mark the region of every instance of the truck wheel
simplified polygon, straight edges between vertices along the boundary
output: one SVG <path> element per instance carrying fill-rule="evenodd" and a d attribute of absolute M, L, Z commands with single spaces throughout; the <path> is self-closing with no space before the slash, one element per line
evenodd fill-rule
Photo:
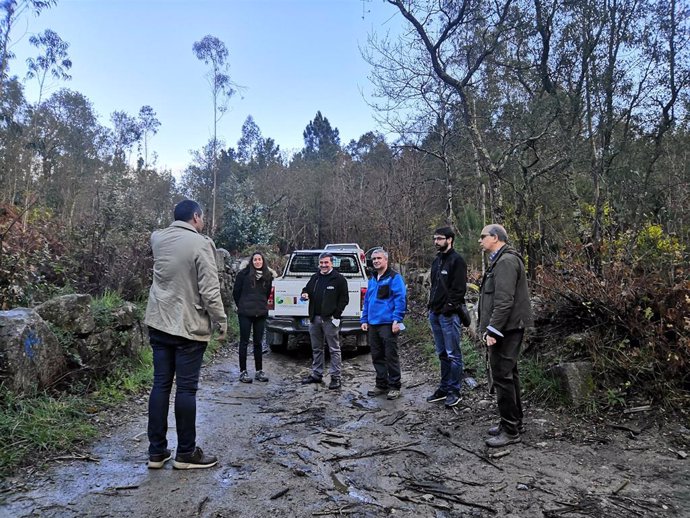
<path fill-rule="evenodd" d="M 272 352 L 284 353 L 287 351 L 288 341 L 288 335 L 280 333 L 276 333 L 270 332 L 268 335 L 268 340 L 269 346 Z"/>
<path fill-rule="evenodd" d="M 370 352 L 370 348 L 368 342 L 368 338 L 366 333 L 362 333 L 357 335 L 356 344 L 358 354 L 359 353 L 366 353 Z"/>

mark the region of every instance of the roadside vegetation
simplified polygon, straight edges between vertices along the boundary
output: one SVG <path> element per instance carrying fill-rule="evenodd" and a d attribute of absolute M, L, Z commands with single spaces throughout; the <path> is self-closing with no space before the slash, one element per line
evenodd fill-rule
<path fill-rule="evenodd" d="M 0 384 L 0 436 L 4 439 L 0 449 L 0 478 L 4 478 L 23 466 L 37 467 L 46 462 L 71 455 L 79 455 L 79 447 L 101 431 L 103 421 L 109 419 L 104 413 L 135 397 L 145 396 L 152 385 L 153 374 L 152 349 L 146 345 L 135 358 L 122 358 L 110 367 L 106 376 L 100 378 L 97 373 L 90 372 L 88 376 L 76 377 L 49 390 L 21 398 Z M 119 306 L 123 301 L 117 294 L 107 293 L 102 297 L 94 299 L 93 306 L 97 321 L 102 325 L 107 325 L 111 309 Z M 204 357 L 205 362 L 210 362 L 222 344 L 215 337 L 210 342 Z M 229 318 L 229 340 L 238 335 L 236 320 L 232 314 Z M 68 347 L 69 334 L 58 337 L 62 344 Z"/>

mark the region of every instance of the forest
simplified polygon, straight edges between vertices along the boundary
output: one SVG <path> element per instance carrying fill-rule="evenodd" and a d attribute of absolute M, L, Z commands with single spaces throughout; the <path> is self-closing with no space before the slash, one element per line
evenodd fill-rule
<path fill-rule="evenodd" d="M 32 37 L 34 56 L 14 56 L 10 46 L 13 27 L 24 17 L 60 7 L 54 0 L 12 0 L 2 3 L 0 29 L 0 309 L 32 306 L 57 293 L 118 293 L 129 301 L 146 298 L 152 261 L 148 241 L 151 231 L 169 224 L 173 204 L 186 196 L 198 200 L 207 210 L 208 232 L 219 246 L 238 256 L 259 247 L 280 256 L 296 248 L 314 248 L 330 242 L 356 242 L 365 248 L 383 244 L 402 268 L 427 268 L 435 252 L 431 238 L 434 228 L 448 223 L 458 229 L 456 247 L 467 259 L 475 283 L 483 269 L 477 241 L 481 228 L 490 221 L 503 224 L 527 263 L 538 319 L 533 341 L 537 353 L 592 359 L 601 384 L 617 398 L 638 390 L 670 402 L 686 401 L 690 385 L 690 17 L 687 0 L 494 0 L 385 0 L 390 10 L 406 19 L 405 29 L 399 35 L 371 34 L 361 56 L 369 63 L 376 95 L 370 100 L 380 127 L 343 143 L 336 124 L 316 107 L 303 132 L 304 148 L 290 156 L 248 116 L 237 144 L 229 147 L 216 132 L 204 147 L 195 151 L 179 180 L 156 165 L 150 144 L 161 123 L 145 98 L 138 113 L 115 112 L 102 124 L 87 96 L 69 88 L 70 67 L 69 44 L 51 29 Z M 189 46 L 206 65 L 217 121 L 235 90 L 224 43 L 212 35 Z M 41 88 L 49 77 L 65 85 L 30 102 L 24 95 L 24 81 L 38 81 Z M 569 350 L 559 345 L 565 336 L 585 332 L 587 337 Z M 12 62 L 21 59 L 30 64 L 28 77 L 13 76 Z"/>

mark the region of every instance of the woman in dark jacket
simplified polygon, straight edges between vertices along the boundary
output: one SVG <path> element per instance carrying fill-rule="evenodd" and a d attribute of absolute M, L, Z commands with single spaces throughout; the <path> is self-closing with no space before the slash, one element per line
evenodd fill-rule
<path fill-rule="evenodd" d="M 254 379 L 261 382 L 269 381 L 262 369 L 262 341 L 268 309 L 268 300 L 272 285 L 272 275 L 262 254 L 256 251 L 252 256 L 248 265 L 238 273 L 233 290 L 233 297 L 236 304 L 240 331 L 239 354 L 240 372 L 240 381 L 246 383 L 252 383 L 252 379 L 247 372 L 247 353 L 250 331 L 253 331 L 253 350 L 256 374 Z"/>

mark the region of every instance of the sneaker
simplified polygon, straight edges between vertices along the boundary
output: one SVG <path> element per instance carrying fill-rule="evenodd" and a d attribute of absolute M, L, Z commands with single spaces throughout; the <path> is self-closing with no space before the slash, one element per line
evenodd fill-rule
<path fill-rule="evenodd" d="M 176 469 L 200 469 L 209 468 L 217 464 L 217 457 L 204 454 L 201 448 L 196 447 L 193 453 L 185 454 L 177 454 L 173 463 L 173 467 Z"/>
<path fill-rule="evenodd" d="M 445 403 L 444 403 L 446 408 L 450 408 L 455 406 L 459 404 L 461 400 L 461 396 L 458 394 L 453 393 L 449 393 L 445 399 Z"/>
<path fill-rule="evenodd" d="M 310 375 L 303 379 L 302 379 L 301 383 L 303 384 L 322 383 L 322 379 L 321 378 L 317 378 L 312 375 Z"/>
<path fill-rule="evenodd" d="M 262 370 L 258 370 L 255 375 L 255 379 L 260 382 L 267 382 L 270 380 L 269 379 L 264 373 Z"/>
<path fill-rule="evenodd" d="M 500 422 L 499 424 L 491 427 L 487 430 L 488 435 L 493 436 L 497 436 L 502 432 L 503 428 Z M 518 425 L 518 431 L 521 435 L 525 432 L 525 428 L 522 422 L 521 421 Z"/>
<path fill-rule="evenodd" d="M 520 443 L 521 439 L 520 434 L 509 434 L 503 430 L 498 435 L 485 440 L 485 442 L 488 447 L 501 447 L 506 446 L 510 444 Z"/>
<path fill-rule="evenodd" d="M 401 395 L 401 391 L 398 389 L 391 389 L 387 394 L 387 399 L 389 400 L 393 400 L 398 399 Z"/>
<path fill-rule="evenodd" d="M 340 378 L 331 378 L 328 388 L 331 390 L 337 389 L 341 388 L 341 383 Z"/>
<path fill-rule="evenodd" d="M 245 370 L 241 372 L 239 379 L 240 382 L 245 383 L 252 383 L 252 378 L 251 378 L 246 370 Z"/>
<path fill-rule="evenodd" d="M 373 389 L 368 391 L 367 395 L 371 397 L 375 397 L 380 396 L 387 393 L 388 389 L 386 388 L 382 388 L 377 386 Z"/>
<path fill-rule="evenodd" d="M 148 469 L 159 469 L 163 467 L 165 463 L 173 457 L 170 449 L 166 449 L 164 453 L 158 454 L 149 454 Z"/>
<path fill-rule="evenodd" d="M 440 389 L 437 389 L 433 394 L 426 398 L 426 401 L 431 403 L 441 401 L 446 399 L 448 394 Z"/>

